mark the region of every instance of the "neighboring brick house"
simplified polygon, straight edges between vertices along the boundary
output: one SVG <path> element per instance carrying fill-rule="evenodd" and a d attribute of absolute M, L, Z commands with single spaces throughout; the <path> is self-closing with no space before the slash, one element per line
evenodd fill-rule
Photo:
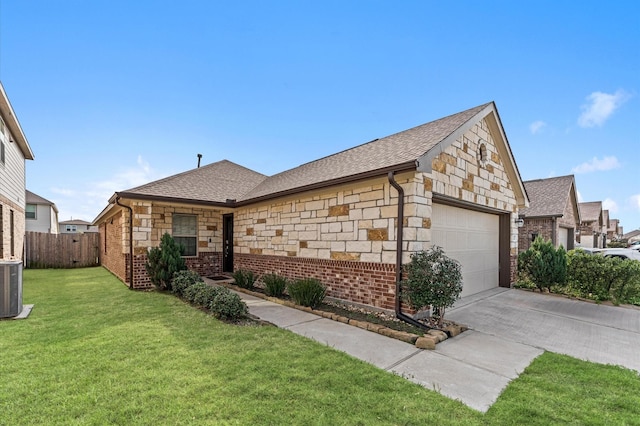
<path fill-rule="evenodd" d="M 618 240 L 619 240 L 622 235 L 621 231 L 620 233 L 619 219 L 610 219 L 609 221 L 609 225 L 607 229 L 607 242 Z"/>
<path fill-rule="evenodd" d="M 595 202 L 589 202 L 579 203 L 580 215 L 581 221 L 579 229 L 578 242 L 580 247 L 593 248 L 604 248 L 606 241 L 606 234 L 603 230 L 604 222 L 602 206 L 602 201 L 597 201 Z"/>
<path fill-rule="evenodd" d="M 574 249 L 576 229 L 580 223 L 580 216 L 574 175 L 568 175 L 553 178 L 525 181 L 524 185 L 530 202 L 529 207 L 520 209 L 519 214 L 524 223 L 518 229 L 518 250 L 523 251 L 528 249 L 535 238 L 540 236 L 552 241 L 556 247 L 562 246 L 567 250 Z"/>
<path fill-rule="evenodd" d="M 26 189 L 26 210 L 25 214 L 26 218 L 26 232 L 35 232 L 57 234 L 59 233 L 58 222 L 58 209 L 54 203 Z"/>
<path fill-rule="evenodd" d="M 72 219 L 67 221 L 62 221 L 59 223 L 60 233 L 94 233 L 98 232 L 98 227 L 93 225 L 89 222 L 83 220 L 77 219 Z"/>
<path fill-rule="evenodd" d="M 293 278 L 317 277 L 327 286 L 329 296 L 357 303 L 388 309 L 394 308 L 397 281 L 403 263 L 408 262 L 411 254 L 438 244 L 463 264 L 464 295 L 499 286 L 509 287 L 515 278 L 518 209 L 529 203 L 495 105 L 491 102 L 321 159 L 269 177 L 225 160 L 114 194 L 108 205 L 94 220 L 101 232 L 101 258 L 104 266 L 134 288 L 145 288 L 151 285 L 144 268 L 148 249 L 157 245 L 166 231 L 185 246 L 187 266 L 203 275 L 216 275 L 244 267 L 257 273 L 274 272 Z"/>
<path fill-rule="evenodd" d="M 34 156 L 32 151 L 14 112 L 2 84 L 0 83 L 0 215 L 0 260 L 21 259 L 23 254 L 25 229 L 26 185 L 26 160 L 33 160 Z"/>

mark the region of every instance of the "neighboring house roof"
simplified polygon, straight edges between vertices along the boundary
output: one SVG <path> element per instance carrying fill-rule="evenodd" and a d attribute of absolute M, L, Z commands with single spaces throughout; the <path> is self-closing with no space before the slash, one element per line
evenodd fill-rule
<path fill-rule="evenodd" d="M 1 82 L 0 83 L 0 112 L 6 125 L 9 129 L 13 138 L 9 142 L 15 142 L 19 146 L 21 151 L 26 159 L 30 160 L 34 160 L 34 155 L 13 109 L 7 95 Z"/>
<path fill-rule="evenodd" d="M 56 203 L 54 203 L 28 190 L 26 190 L 26 197 L 25 195 L 26 204 L 33 204 L 50 205 L 57 214 L 58 210 L 55 204 Z"/>
<path fill-rule="evenodd" d="M 83 220 L 76 219 L 74 220 L 62 221 L 58 223 L 61 225 L 87 225 L 87 226 L 91 225 L 91 223 Z"/>
<path fill-rule="evenodd" d="M 622 239 L 628 240 L 632 238 L 640 236 L 640 229 L 636 230 L 634 230 L 627 233 L 622 236 Z"/>
<path fill-rule="evenodd" d="M 225 160 L 124 191 L 115 193 L 109 200 L 110 204 L 95 219 L 94 224 L 109 211 L 119 198 L 150 199 L 206 204 L 223 204 L 230 207 L 248 204 L 262 200 L 374 177 L 384 176 L 389 172 L 399 172 L 413 170 L 430 172 L 433 159 L 479 121 L 485 119 L 494 138 L 519 205 L 529 205 L 526 193 L 494 103 L 490 102 L 380 139 L 378 139 L 305 164 L 270 177 L 266 176 Z"/>
<path fill-rule="evenodd" d="M 523 182 L 530 202 L 529 207 L 521 208 L 519 212 L 520 216 L 528 218 L 533 217 L 563 217 L 568 202 L 572 202 L 577 223 L 580 223 L 580 213 L 578 207 L 574 176 L 572 175 L 563 176 L 544 179 L 531 180 Z"/>
<path fill-rule="evenodd" d="M 178 201 L 216 203 L 225 203 L 229 200 L 237 200 L 268 177 L 227 160 L 217 162 L 159 180 L 121 192 L 117 192 L 113 198 L 119 196 L 124 197 L 161 199 L 172 199 Z"/>
<path fill-rule="evenodd" d="M 583 222 L 592 222 L 596 221 L 601 224 L 603 216 L 602 215 L 602 204 L 601 200 L 596 202 L 589 202 L 579 203 L 580 214 Z"/>

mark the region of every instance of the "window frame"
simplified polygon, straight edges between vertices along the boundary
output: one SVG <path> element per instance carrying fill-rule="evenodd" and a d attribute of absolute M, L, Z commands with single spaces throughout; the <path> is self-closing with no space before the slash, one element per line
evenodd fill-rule
<path fill-rule="evenodd" d="M 37 220 L 37 204 L 33 204 L 27 203 L 25 206 L 25 218 L 28 220 Z M 31 217 L 27 214 L 31 213 L 29 211 L 29 207 L 32 206 L 33 208 L 33 217 Z"/>
<path fill-rule="evenodd" d="M 181 257 L 198 257 L 198 215 L 196 214 L 178 213 L 180 214 L 174 214 L 172 218 L 172 236 L 176 243 L 182 245 L 183 249 L 181 253 Z M 185 234 L 181 234 L 177 232 L 176 227 L 176 218 L 187 218 L 187 217 L 191 218 L 195 221 L 194 228 L 194 235 Z M 193 246 L 194 251 L 192 255 L 190 251 L 188 254 L 186 253 L 187 247 L 180 240 L 183 239 L 193 239 Z"/>

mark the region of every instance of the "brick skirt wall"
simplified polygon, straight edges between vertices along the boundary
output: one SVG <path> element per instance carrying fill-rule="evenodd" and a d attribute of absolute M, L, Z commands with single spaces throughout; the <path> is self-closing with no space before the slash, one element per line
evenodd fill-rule
<path fill-rule="evenodd" d="M 276 273 L 290 279 L 307 278 L 314 278 L 318 279 L 327 286 L 327 295 L 339 299 L 384 309 L 393 310 L 395 305 L 395 265 L 370 262 L 347 261 L 263 255 L 240 254 L 236 253 L 234 257 L 234 269 L 248 269 L 257 274 Z"/>
<path fill-rule="evenodd" d="M 200 276 L 211 276 L 221 274 L 222 268 L 222 253 L 216 252 L 199 253 L 197 257 L 193 257 L 185 258 L 187 269 L 196 271 Z M 147 273 L 145 266 L 149 257 L 145 254 L 134 255 L 133 263 L 134 273 L 134 289 L 145 289 L 154 287 Z M 126 274 L 123 280 L 126 284 L 129 284 L 129 253 L 123 256 L 125 262 Z"/>

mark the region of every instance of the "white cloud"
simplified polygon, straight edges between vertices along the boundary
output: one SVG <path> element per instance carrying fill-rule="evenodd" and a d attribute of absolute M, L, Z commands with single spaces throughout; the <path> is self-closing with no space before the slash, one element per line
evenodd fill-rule
<path fill-rule="evenodd" d="M 581 191 L 576 190 L 578 202 L 580 203 L 585 201 L 584 200 L 580 192 Z"/>
<path fill-rule="evenodd" d="M 595 157 L 589 162 L 583 163 L 573 168 L 572 172 L 577 174 L 594 172 L 595 171 L 605 171 L 618 168 L 620 167 L 620 164 L 615 156 L 608 156 L 610 157 L 605 157 L 601 160 Z"/>
<path fill-rule="evenodd" d="M 531 123 L 529 127 L 532 134 L 536 134 L 542 130 L 547 124 L 543 121 L 539 120 L 532 123 Z"/>
<path fill-rule="evenodd" d="M 75 190 L 52 188 L 51 191 L 61 195 L 55 202 L 61 213 L 60 220 L 67 220 L 71 217 L 91 221 L 107 204 L 110 197 L 117 191 L 125 190 L 148 183 L 163 177 L 150 166 L 142 157 L 138 156 L 136 165 L 119 171 L 107 179 L 101 181 L 87 182 L 78 186 Z"/>
<path fill-rule="evenodd" d="M 621 106 L 624 102 L 630 98 L 630 95 L 622 90 L 618 90 L 613 94 L 609 94 L 601 92 L 594 92 L 587 96 L 587 102 L 581 106 L 582 113 L 578 119 L 579 126 L 584 127 L 591 127 L 602 126 L 607 119 L 612 115 L 615 110 Z"/>
<path fill-rule="evenodd" d="M 602 201 L 603 209 L 604 210 L 609 210 L 609 212 L 610 218 L 612 213 L 617 213 L 618 211 L 618 207 L 617 203 L 613 200 L 609 198 L 606 198 L 606 199 Z"/>
<path fill-rule="evenodd" d="M 631 203 L 634 209 L 637 209 L 639 212 L 640 210 L 640 194 L 637 194 L 630 197 Z"/>

